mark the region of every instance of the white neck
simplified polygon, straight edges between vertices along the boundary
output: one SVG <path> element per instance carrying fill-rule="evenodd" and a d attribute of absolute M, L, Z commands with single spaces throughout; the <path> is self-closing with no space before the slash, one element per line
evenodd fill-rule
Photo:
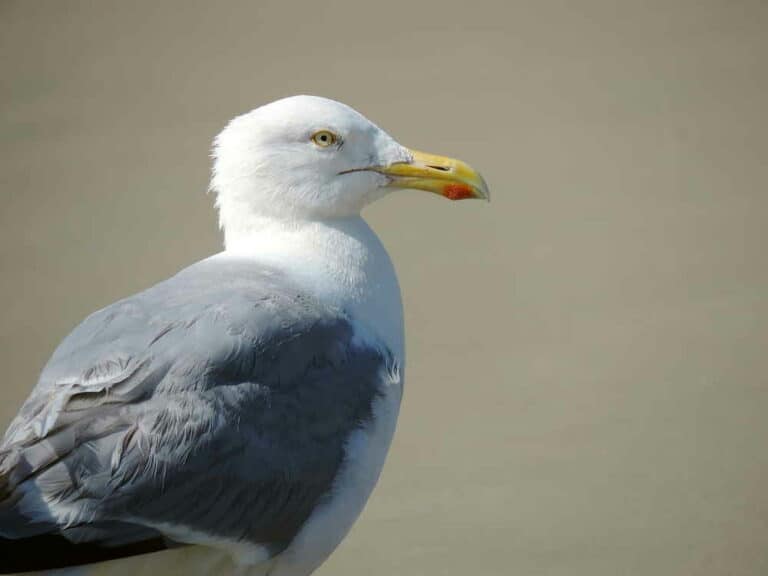
<path fill-rule="evenodd" d="M 249 257 L 284 270 L 330 304 L 346 310 L 351 313 L 354 320 L 383 341 L 398 358 L 403 358 L 404 350 L 402 306 L 399 287 L 392 263 L 380 240 L 363 219 L 358 217 L 316 221 L 297 221 L 263 217 L 250 220 L 248 227 L 227 228 L 225 232 L 225 249 L 227 254 Z"/>

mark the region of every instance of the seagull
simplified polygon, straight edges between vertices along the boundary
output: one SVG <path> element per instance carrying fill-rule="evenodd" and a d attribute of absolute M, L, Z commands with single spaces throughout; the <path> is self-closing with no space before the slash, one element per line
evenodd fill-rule
<path fill-rule="evenodd" d="M 293 96 L 267 104 L 233 119 L 214 140 L 212 188 L 226 249 L 179 272 L 175 276 L 91 314 L 60 343 L 0 444 L 0 573 L 44 571 L 79 574 L 225 574 L 259 576 L 307 576 L 317 569 L 345 537 L 378 480 L 395 429 L 403 388 L 405 352 L 401 295 L 394 268 L 380 240 L 361 217 L 361 209 L 397 189 L 425 190 L 453 200 L 490 197 L 482 176 L 462 161 L 407 149 L 351 107 L 316 96 Z"/>

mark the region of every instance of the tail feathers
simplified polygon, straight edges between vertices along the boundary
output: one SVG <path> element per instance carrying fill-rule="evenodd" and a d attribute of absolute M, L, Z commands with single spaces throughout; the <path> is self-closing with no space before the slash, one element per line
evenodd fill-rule
<path fill-rule="evenodd" d="M 93 563 L 162 550 L 177 545 L 167 540 L 154 529 L 136 524 L 116 521 L 95 521 L 80 525 L 60 526 L 51 515 L 35 483 L 25 481 L 31 476 L 27 459 L 19 458 L 17 452 L 0 452 L 0 574 L 42 571 Z"/>
<path fill-rule="evenodd" d="M 21 539 L 0 538 L 0 574 L 8 574 L 56 569 L 110 560 L 123 557 L 154 552 L 168 548 L 170 544 L 160 537 L 119 546 L 109 547 L 90 542 L 75 543 L 60 535 L 54 534 L 45 534 Z"/>

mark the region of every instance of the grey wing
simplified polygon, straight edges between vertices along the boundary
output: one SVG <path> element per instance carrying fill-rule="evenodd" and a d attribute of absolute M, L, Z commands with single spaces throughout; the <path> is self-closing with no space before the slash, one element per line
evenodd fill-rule
<path fill-rule="evenodd" d="M 340 311 L 326 308 L 276 274 L 245 263 L 206 261 L 151 289 L 92 315 L 63 342 L 46 367 L 36 388 L 8 430 L 0 454 L 0 571 L 48 568 L 157 549 L 185 539 L 181 534 L 201 534 L 213 539 L 255 543 L 276 552 L 286 546 L 330 488 L 344 456 L 344 444 L 349 434 L 371 417 L 371 409 L 384 373 L 392 370 L 390 354 L 382 347 L 357 344 L 351 321 Z M 24 554 L 24 541 L 61 551 L 61 558 L 34 559 L 30 565 Z"/>

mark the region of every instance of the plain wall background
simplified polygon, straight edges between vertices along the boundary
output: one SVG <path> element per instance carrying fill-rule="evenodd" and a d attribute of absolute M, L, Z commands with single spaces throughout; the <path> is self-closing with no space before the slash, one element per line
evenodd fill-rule
<path fill-rule="evenodd" d="M 768 70 L 768 5 L 761 1 L 548 1 L 474 2 L 80 1 L 1 0 L 0 5 L 0 360 L 0 423 L 10 421 L 57 342 L 89 312 L 158 281 L 221 248 L 211 196 L 206 195 L 210 141 L 230 117 L 276 98 L 302 92 L 334 97 L 356 107 L 408 146 L 463 158 L 483 172 L 492 189 L 493 203 L 452 203 L 418 192 L 398 194 L 369 209 L 367 216 L 384 240 L 399 272 L 406 308 L 409 362 L 401 421 L 380 485 L 352 533 L 319 575 L 756 575 L 768 573 Z"/>

